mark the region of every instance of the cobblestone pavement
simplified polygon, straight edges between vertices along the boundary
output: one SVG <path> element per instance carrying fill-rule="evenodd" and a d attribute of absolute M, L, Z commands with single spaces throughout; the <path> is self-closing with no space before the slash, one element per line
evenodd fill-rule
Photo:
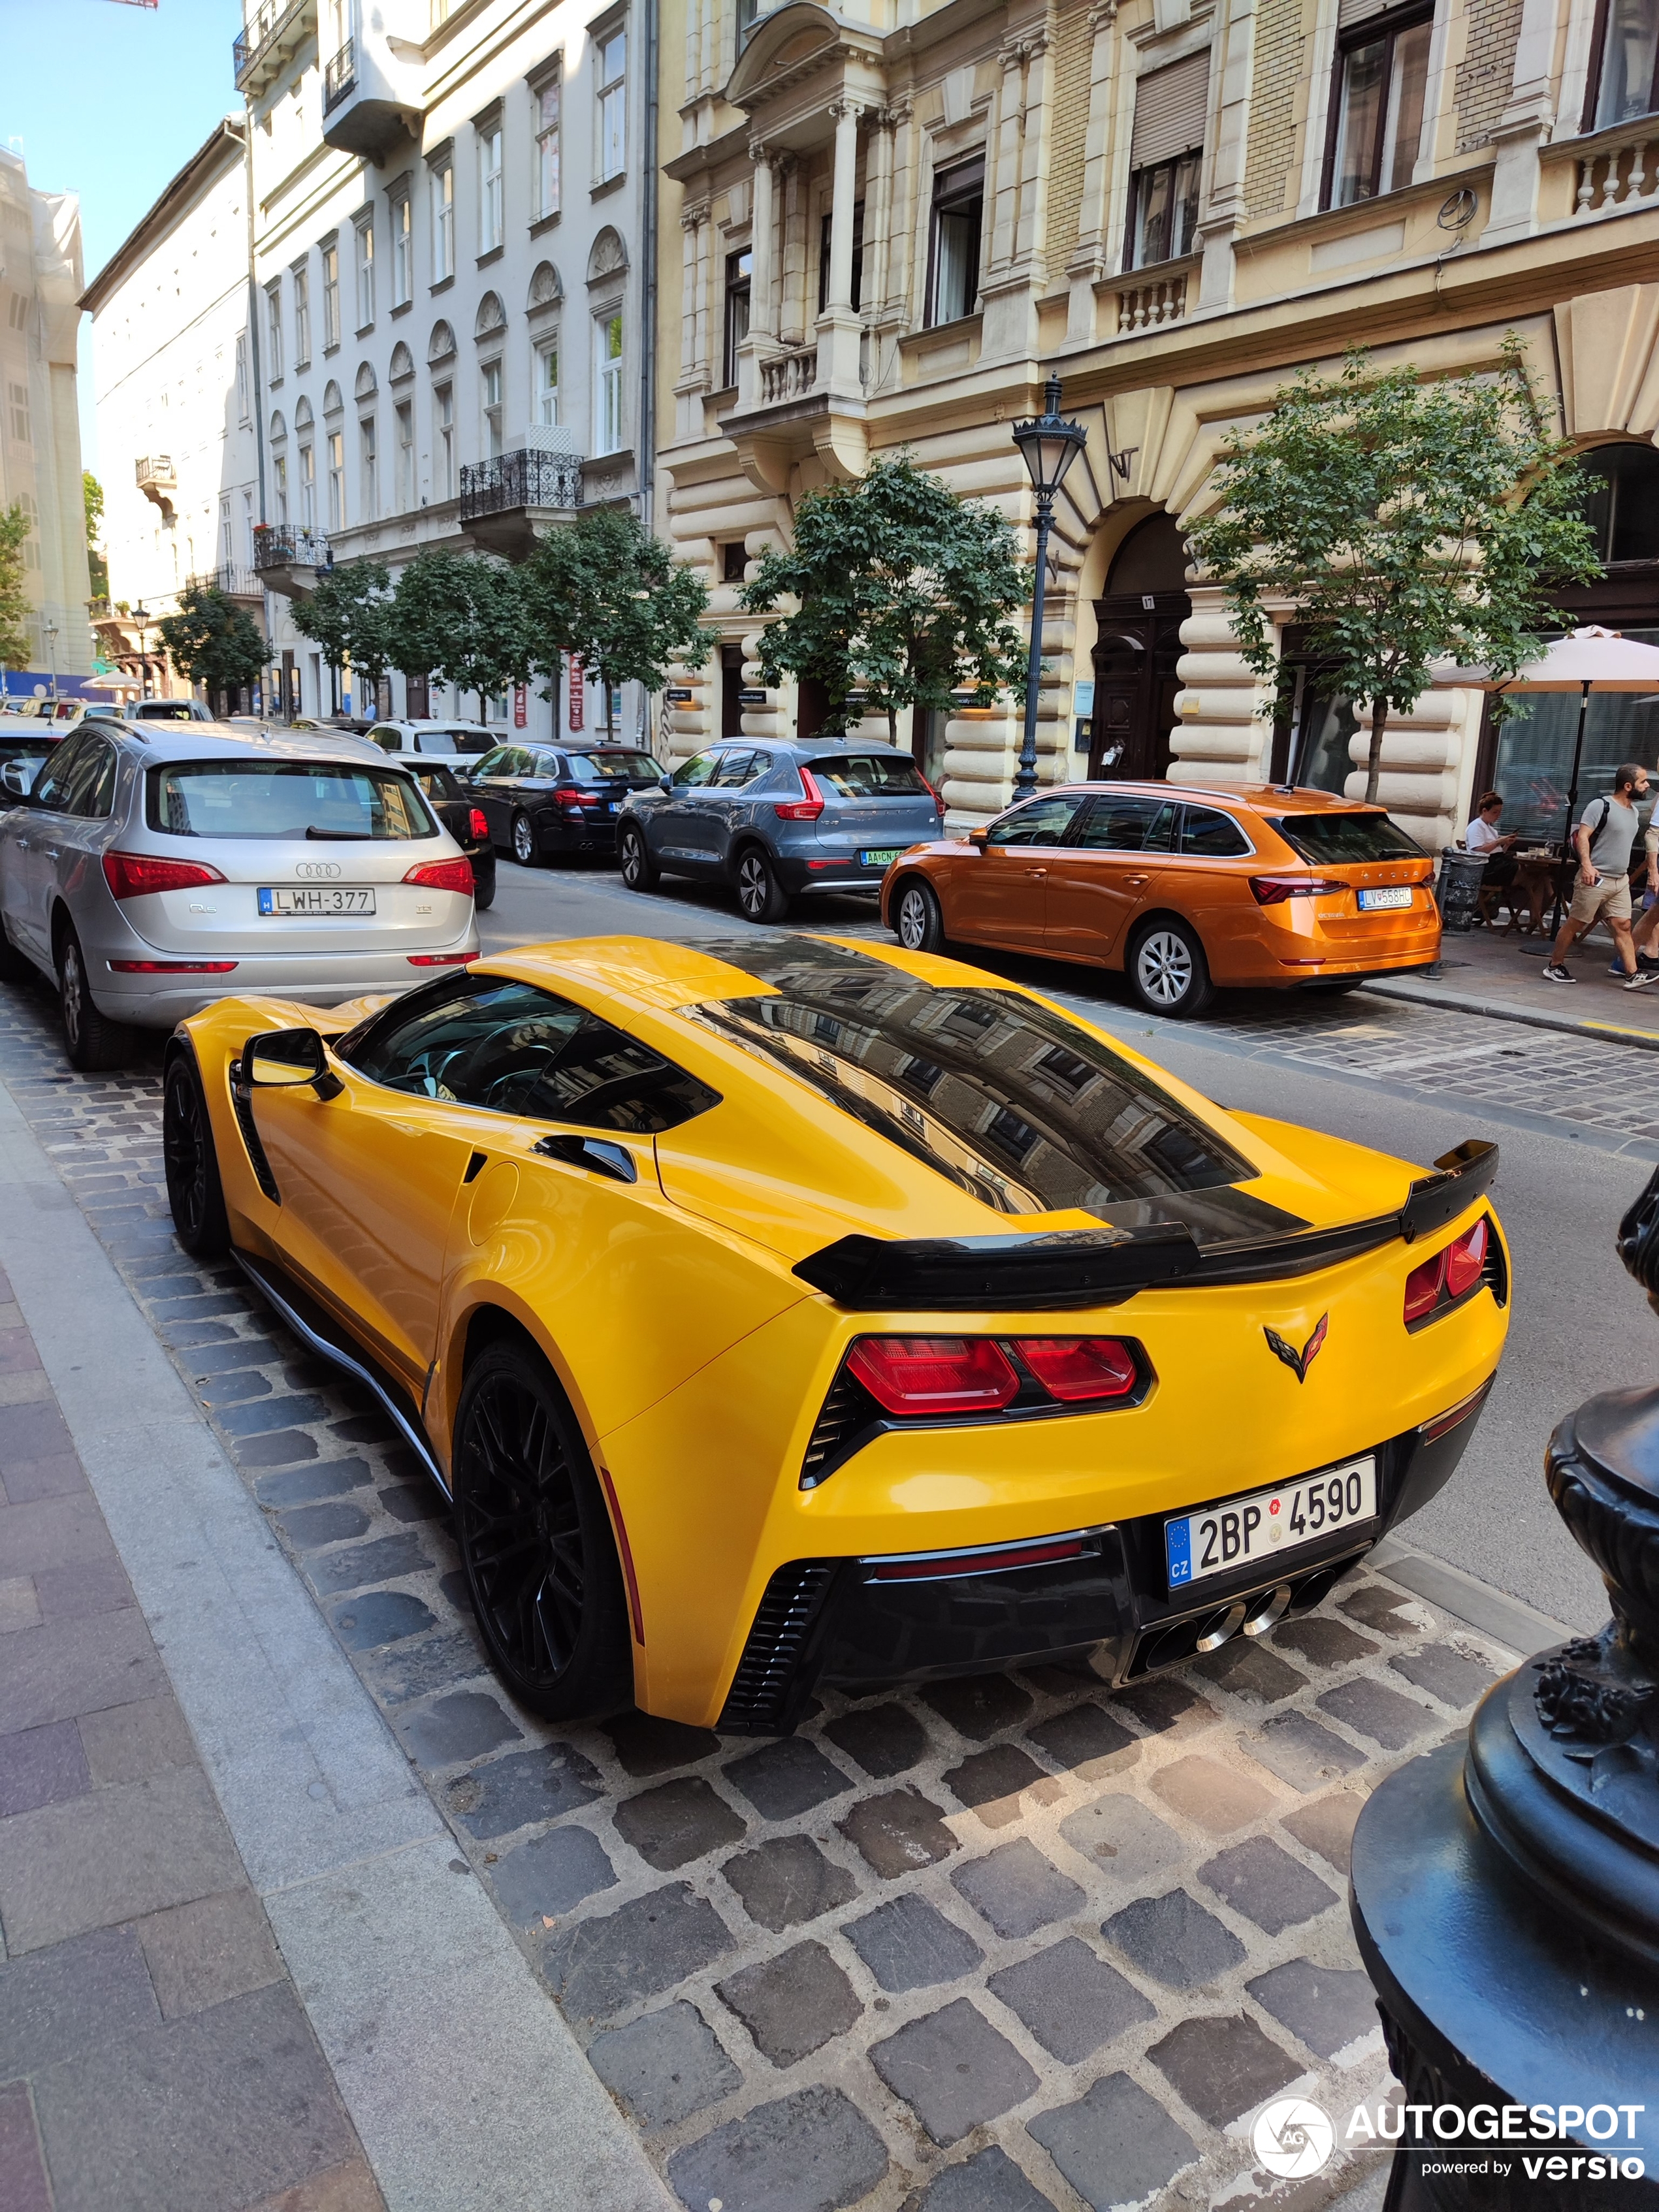
<path fill-rule="evenodd" d="M 1367 1790 L 1400 1760 L 1456 1731 L 1506 1656 L 1383 1580 L 1368 1576 L 1307 1620 L 1112 1698 L 1088 1672 L 1050 1668 L 852 1702 L 832 1696 L 793 1739 L 742 1741 L 639 1717 L 560 1735 L 513 1708 L 483 1667 L 441 1504 L 377 1411 L 298 1350 L 228 1267 L 198 1268 L 172 1242 L 159 1163 L 158 1054 L 126 1073 L 82 1079 L 66 1070 L 44 993 L 0 993 L 0 1073 L 210 1417 L 287 1550 L 594 2066 L 691 2212 L 801 2212 L 859 2203 L 874 2212 L 1070 2212 L 1146 2200 L 1164 2211 L 1271 2195 L 1249 2153 L 1248 2120 L 1267 2097 L 1294 2083 L 1341 2116 L 1387 2081 L 1376 2016 L 1342 1902 L 1349 1832 Z M 1295 2200 L 1312 2206 L 1355 2179 L 1352 2165 L 1334 2165 Z M 1353 1016 L 1352 1051 L 1370 1051 L 1370 1017 Z"/>

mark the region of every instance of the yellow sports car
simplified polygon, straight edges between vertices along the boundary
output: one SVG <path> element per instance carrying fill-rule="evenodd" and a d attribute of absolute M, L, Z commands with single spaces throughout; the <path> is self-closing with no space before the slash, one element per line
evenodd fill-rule
<path fill-rule="evenodd" d="M 1493 1376 L 1507 1329 L 1508 1253 L 1487 1200 L 1497 1148 L 1472 1139 L 1428 1170 L 1268 1118 L 1224 1112 L 1042 997 L 951 961 L 884 946 L 784 934 L 695 947 L 624 938 L 539 945 L 447 972 L 400 997 L 325 1011 L 264 998 L 217 1002 L 170 1040 L 164 1079 L 167 1183 L 180 1241 L 197 1255 L 228 1248 L 299 1334 L 373 1386 L 448 1495 L 482 1635 L 514 1695 L 553 1719 L 624 1706 L 730 1731 L 785 1732 L 818 1685 L 849 1690 L 1090 1651 L 1105 1679 L 1122 1681 L 1304 1610 L 1453 1473 Z"/>

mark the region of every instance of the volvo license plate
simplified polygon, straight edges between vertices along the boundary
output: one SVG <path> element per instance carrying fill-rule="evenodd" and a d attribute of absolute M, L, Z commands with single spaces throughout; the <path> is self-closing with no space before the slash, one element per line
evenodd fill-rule
<path fill-rule="evenodd" d="M 1410 885 L 1362 888 L 1358 893 L 1358 902 L 1361 912 L 1372 912 L 1409 908 L 1413 899 L 1413 890 Z"/>
<path fill-rule="evenodd" d="M 368 887 L 337 885 L 300 885 L 258 888 L 258 909 L 261 916 L 278 918 L 295 916 L 334 916 L 374 915 L 376 911 L 374 890 Z"/>
<path fill-rule="evenodd" d="M 864 849 L 860 854 L 860 860 L 864 866 L 889 866 L 899 857 L 899 848 Z"/>
<path fill-rule="evenodd" d="M 1274 1568 L 1280 1560 L 1334 1532 L 1374 1518 L 1376 1510 L 1375 1458 L 1370 1455 L 1313 1475 L 1170 1519 L 1164 1523 L 1168 1581 L 1171 1590 L 1249 1566 Z"/>

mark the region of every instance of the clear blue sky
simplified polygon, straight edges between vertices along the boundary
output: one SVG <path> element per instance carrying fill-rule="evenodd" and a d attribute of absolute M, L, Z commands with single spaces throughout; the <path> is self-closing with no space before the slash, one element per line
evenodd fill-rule
<path fill-rule="evenodd" d="M 125 4 L 125 0 L 0 0 L 0 140 L 24 155 L 33 187 L 80 195 L 86 278 L 91 280 L 221 117 L 241 107 L 232 75 L 232 41 L 243 27 L 240 0 L 161 0 L 155 9 Z M 82 319 L 79 380 L 83 455 L 87 466 L 97 470 L 92 406 L 90 319 Z"/>

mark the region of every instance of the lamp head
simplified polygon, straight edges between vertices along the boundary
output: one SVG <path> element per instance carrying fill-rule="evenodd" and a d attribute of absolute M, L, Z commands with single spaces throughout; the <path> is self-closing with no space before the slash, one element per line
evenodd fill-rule
<path fill-rule="evenodd" d="M 1086 440 L 1086 434 L 1079 423 L 1064 419 L 1060 415 L 1061 386 L 1058 374 L 1053 374 L 1047 382 L 1043 414 L 1015 422 L 1012 434 L 1022 454 L 1040 501 L 1052 500 Z"/>

